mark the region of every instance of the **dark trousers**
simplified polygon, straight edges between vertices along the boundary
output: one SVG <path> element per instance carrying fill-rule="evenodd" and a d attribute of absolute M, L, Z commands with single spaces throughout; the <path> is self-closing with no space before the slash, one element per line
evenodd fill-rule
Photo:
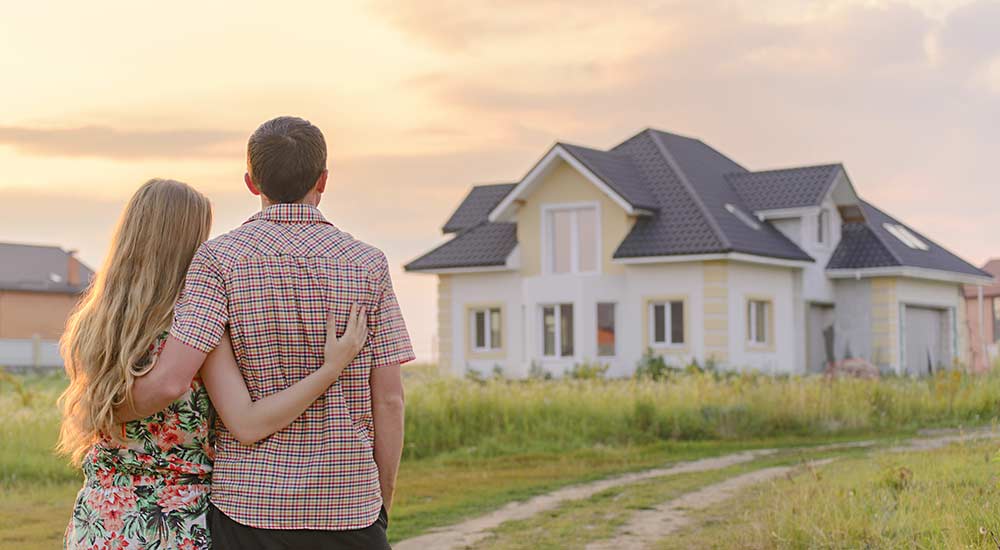
<path fill-rule="evenodd" d="M 329 550 L 338 549 L 377 550 L 391 550 L 386 537 L 388 522 L 387 514 L 383 506 L 377 520 L 368 527 L 354 530 L 338 531 L 306 530 L 284 530 L 255 528 L 243 525 L 230 518 L 213 506 L 209 506 L 207 519 L 212 541 L 212 550 Z"/>

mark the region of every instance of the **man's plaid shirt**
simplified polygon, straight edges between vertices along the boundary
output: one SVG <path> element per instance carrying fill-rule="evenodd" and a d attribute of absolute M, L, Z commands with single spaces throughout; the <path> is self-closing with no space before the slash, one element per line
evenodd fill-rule
<path fill-rule="evenodd" d="M 374 430 L 369 379 L 371 369 L 404 363 L 415 358 L 396 299 L 384 253 L 335 228 L 312 206 L 297 204 L 270 205 L 234 231 L 202 244 L 191 264 L 182 296 L 177 306 L 171 334 L 183 343 L 207 353 L 216 347 L 226 329 L 230 329 L 234 352 L 253 400 L 278 392 L 309 374 L 322 365 L 327 313 L 335 311 L 339 334 L 344 332 L 352 303 L 366 306 L 371 333 L 365 347 L 337 381 L 291 425 L 253 446 L 243 446 L 223 427 L 219 428 L 211 500 L 222 512 L 238 522 L 253 527 L 279 529 L 347 530 L 367 527 L 375 521 L 382 505 L 377 467 L 373 457 Z"/>

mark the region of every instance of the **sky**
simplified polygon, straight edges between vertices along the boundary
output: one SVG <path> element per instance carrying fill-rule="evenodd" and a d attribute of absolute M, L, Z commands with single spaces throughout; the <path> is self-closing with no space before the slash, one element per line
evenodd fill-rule
<path fill-rule="evenodd" d="M 994 240 L 998 176 L 992 165 L 1000 150 L 1000 0 L 773 0 L 608 2 L 595 0 L 496 0 L 298 1 L 277 2 L 171 2 L 161 6 L 132 2 L 20 2 L 6 6 L 0 24 L 0 241 L 52 244 L 75 250 L 94 268 L 103 261 L 114 224 L 129 194 L 150 177 L 168 177 L 191 183 L 213 199 L 216 235 L 240 224 L 260 206 L 243 188 L 246 137 L 264 120 L 286 113 L 307 118 L 324 130 L 329 148 L 330 185 L 320 208 L 336 226 L 386 251 L 396 287 L 418 356 L 429 360 L 435 335 L 435 277 L 403 273 L 402 265 L 442 241 L 440 227 L 473 184 L 518 181 L 556 140 L 605 149 L 649 126 L 702 139 L 751 170 L 842 161 L 860 195 L 976 264 L 1000 254 L 1000 241 Z"/>

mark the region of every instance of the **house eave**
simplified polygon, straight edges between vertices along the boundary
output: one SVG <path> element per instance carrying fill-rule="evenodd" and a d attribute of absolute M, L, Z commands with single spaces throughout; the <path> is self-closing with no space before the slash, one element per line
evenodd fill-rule
<path fill-rule="evenodd" d="M 802 269 L 806 268 L 813 263 L 812 261 L 777 258 L 737 252 L 729 252 L 727 253 L 715 253 L 635 257 L 623 258 L 614 258 L 613 263 L 628 265 L 637 265 L 660 264 L 693 262 L 714 261 L 725 260 L 737 262 Z"/>
<path fill-rule="evenodd" d="M 408 273 L 440 275 L 451 274 L 493 273 L 504 272 L 514 272 L 516 269 L 506 265 L 498 265 L 496 266 L 478 266 L 456 267 L 428 268 L 422 269 L 404 268 Z"/>
<path fill-rule="evenodd" d="M 879 277 L 900 277 L 947 282 L 959 284 L 986 285 L 994 282 L 993 277 L 979 276 L 935 269 L 904 266 L 888 266 L 884 267 L 862 268 L 846 268 L 826 269 L 826 275 L 832 279 L 859 279 Z"/>

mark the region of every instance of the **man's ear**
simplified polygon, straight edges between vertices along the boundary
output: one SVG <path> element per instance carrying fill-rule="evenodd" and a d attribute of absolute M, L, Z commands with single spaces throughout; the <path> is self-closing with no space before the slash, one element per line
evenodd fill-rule
<path fill-rule="evenodd" d="M 252 181 L 249 173 L 245 173 L 244 180 L 246 186 L 251 193 L 255 196 L 260 196 L 261 192 L 256 185 Z"/>
<path fill-rule="evenodd" d="M 321 174 L 317 180 L 315 185 L 315 189 L 318 194 L 322 194 L 325 190 L 328 178 L 328 170 L 324 170 Z"/>

